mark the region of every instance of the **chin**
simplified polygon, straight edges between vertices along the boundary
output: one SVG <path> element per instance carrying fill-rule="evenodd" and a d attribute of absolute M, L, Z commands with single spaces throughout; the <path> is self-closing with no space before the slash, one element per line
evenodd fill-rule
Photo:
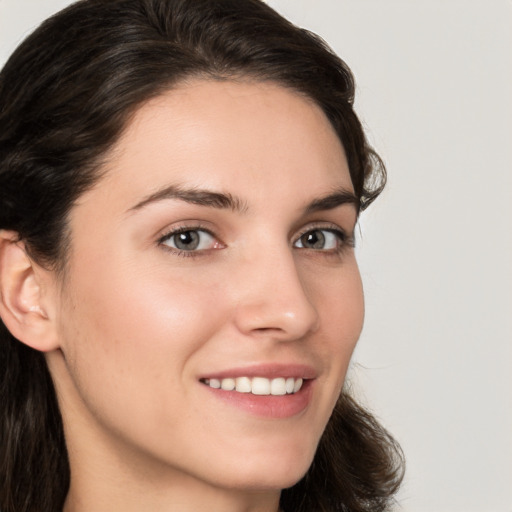
<path fill-rule="evenodd" d="M 273 471 L 266 474 L 256 473 L 252 472 L 246 475 L 236 475 L 231 482 L 227 482 L 223 487 L 228 488 L 253 492 L 280 491 L 292 487 L 303 478 L 310 466 L 306 466 L 300 471 L 290 471 L 279 473 Z"/>
<path fill-rule="evenodd" d="M 280 490 L 291 487 L 301 480 L 308 470 L 312 462 L 315 453 L 302 446 L 301 453 L 290 454 L 280 453 L 275 453 L 271 454 L 263 452 L 260 457 L 252 458 L 244 457 L 244 461 L 238 461 L 238 464 L 229 471 L 223 474 L 231 474 L 232 478 L 228 487 L 239 488 L 243 488 L 255 491 L 276 490 Z"/>

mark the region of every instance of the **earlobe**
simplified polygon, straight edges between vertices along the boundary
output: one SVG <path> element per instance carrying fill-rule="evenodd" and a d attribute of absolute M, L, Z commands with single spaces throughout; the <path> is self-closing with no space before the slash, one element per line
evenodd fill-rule
<path fill-rule="evenodd" d="M 58 348 L 52 317 L 48 313 L 48 305 L 49 297 L 44 293 L 44 287 L 42 281 L 42 269 L 38 268 L 28 255 L 22 242 L 18 241 L 17 233 L 0 229 L 0 316 L 3 322 L 12 335 L 25 344 L 37 350 L 45 352 Z"/>

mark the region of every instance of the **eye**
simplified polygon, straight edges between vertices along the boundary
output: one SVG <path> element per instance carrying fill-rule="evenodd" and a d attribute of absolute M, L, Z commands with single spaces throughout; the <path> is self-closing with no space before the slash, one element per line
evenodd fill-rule
<path fill-rule="evenodd" d="M 294 244 L 295 247 L 309 249 L 326 251 L 339 249 L 343 245 L 346 240 L 346 234 L 339 230 L 329 229 L 311 229 L 302 234 Z"/>
<path fill-rule="evenodd" d="M 166 235 L 159 240 L 161 244 L 181 252 L 182 251 L 188 252 L 205 250 L 215 248 L 217 242 L 212 234 L 202 229 L 180 229 Z"/>

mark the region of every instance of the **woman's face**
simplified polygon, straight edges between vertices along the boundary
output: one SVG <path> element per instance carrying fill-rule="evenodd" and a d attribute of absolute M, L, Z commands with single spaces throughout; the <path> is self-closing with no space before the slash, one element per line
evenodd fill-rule
<path fill-rule="evenodd" d="M 196 80 L 164 94 L 144 105 L 136 114 L 105 164 L 105 174 L 94 188 L 83 195 L 70 213 L 71 244 L 66 277 L 55 309 L 60 349 L 47 356 L 57 386 L 67 435 L 72 471 L 146 475 L 155 481 L 192 482 L 232 489 L 279 489 L 292 485 L 306 472 L 341 388 L 364 319 L 362 290 L 353 248 L 356 206 L 344 151 L 328 120 L 315 104 L 290 90 L 269 83 L 200 81 Z"/>

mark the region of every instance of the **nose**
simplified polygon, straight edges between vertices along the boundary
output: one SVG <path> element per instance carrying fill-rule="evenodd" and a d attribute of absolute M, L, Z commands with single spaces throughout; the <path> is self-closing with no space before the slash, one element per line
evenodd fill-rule
<path fill-rule="evenodd" d="M 264 335 L 270 338 L 281 341 L 289 341 L 298 340 L 317 330 L 319 322 L 319 315 L 312 298 L 312 290 L 308 290 L 306 279 L 302 277 L 289 246 L 273 252 L 254 254 L 237 277 L 238 282 L 237 287 L 239 291 L 235 316 L 235 322 L 239 330 L 247 335 Z"/>

